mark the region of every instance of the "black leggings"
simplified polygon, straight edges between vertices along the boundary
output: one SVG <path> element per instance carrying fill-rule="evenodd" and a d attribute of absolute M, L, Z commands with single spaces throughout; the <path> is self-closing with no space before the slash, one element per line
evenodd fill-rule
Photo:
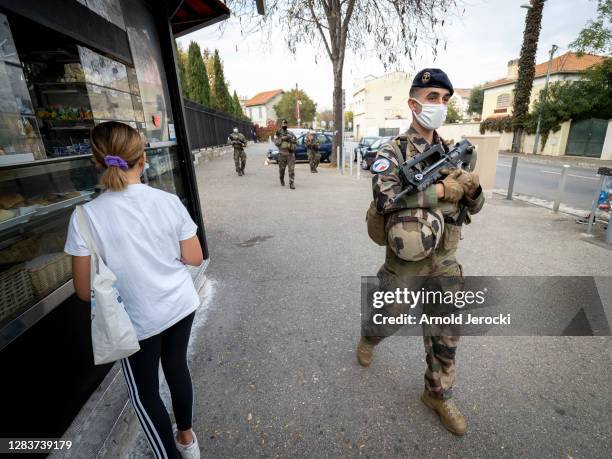
<path fill-rule="evenodd" d="M 189 430 L 192 426 L 193 395 L 191 378 L 187 362 L 187 348 L 195 312 L 160 333 L 139 342 L 141 349 L 130 357 L 121 361 L 122 367 L 127 384 L 130 398 L 142 428 L 156 458 L 180 458 L 174 439 L 170 418 L 159 393 L 159 363 L 161 358 L 162 368 L 170 390 L 174 415 L 179 430 Z"/>

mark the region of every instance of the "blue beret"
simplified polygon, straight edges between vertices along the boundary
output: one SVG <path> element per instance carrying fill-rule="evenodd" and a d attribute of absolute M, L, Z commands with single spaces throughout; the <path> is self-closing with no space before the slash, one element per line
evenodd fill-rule
<path fill-rule="evenodd" d="M 434 68 L 427 68 L 418 72 L 413 80 L 412 87 L 426 88 L 430 87 L 443 88 L 449 90 L 452 97 L 454 91 L 453 87 L 446 73 L 440 69 Z"/>

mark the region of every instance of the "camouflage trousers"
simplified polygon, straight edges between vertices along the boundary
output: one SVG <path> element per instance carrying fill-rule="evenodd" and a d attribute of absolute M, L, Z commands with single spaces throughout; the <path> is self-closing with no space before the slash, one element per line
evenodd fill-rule
<path fill-rule="evenodd" d="M 285 153 L 281 152 L 278 157 L 279 173 L 281 180 L 284 180 L 285 171 L 288 167 L 288 172 L 290 183 L 294 183 L 295 173 L 295 153 Z"/>
<path fill-rule="evenodd" d="M 310 165 L 311 172 L 315 172 L 320 162 L 321 155 L 318 151 L 310 150 L 308 150 L 308 157 Z"/>
<path fill-rule="evenodd" d="M 246 154 L 244 150 L 239 148 L 234 148 L 234 160 L 236 171 L 236 172 L 240 172 L 240 171 L 244 172 L 246 161 Z"/>
<path fill-rule="evenodd" d="M 398 288 L 418 291 L 422 288 L 426 290 L 456 291 L 464 289 L 462 266 L 455 260 L 456 243 L 455 248 L 448 250 L 443 247 L 439 248 L 428 258 L 414 263 L 398 259 L 388 247 L 386 261 L 377 274 L 380 284 L 380 289 L 384 291 L 394 291 Z M 460 325 L 447 325 L 421 324 L 426 357 L 426 366 L 424 378 L 425 388 L 432 397 L 443 399 L 451 398 L 456 368 L 455 357 L 461 332 Z M 402 325 L 374 325 L 370 317 L 363 332 L 366 340 L 375 345 L 402 328 Z M 405 304 L 392 304 L 381 311 L 387 316 L 397 316 L 409 312 Z M 437 315 L 436 305 L 422 305 L 423 313 L 430 315 Z M 373 310 L 372 313 L 380 313 L 381 310 Z"/>

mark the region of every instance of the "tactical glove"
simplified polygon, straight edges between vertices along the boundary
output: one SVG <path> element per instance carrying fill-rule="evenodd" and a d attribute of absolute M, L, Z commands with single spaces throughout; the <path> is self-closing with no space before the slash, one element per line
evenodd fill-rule
<path fill-rule="evenodd" d="M 456 179 L 462 186 L 465 194 L 471 196 L 478 189 L 479 185 L 479 176 L 475 173 L 466 171 L 462 169 L 451 169 L 445 168 L 440 171 L 441 174 L 446 175 L 450 174 L 452 172 L 456 172 Z"/>
<path fill-rule="evenodd" d="M 458 176 L 462 174 L 460 169 L 455 169 L 448 174 L 441 182 L 444 188 L 444 195 L 443 200 L 451 202 L 458 202 L 463 196 L 465 192 L 462 183 L 458 180 Z"/>

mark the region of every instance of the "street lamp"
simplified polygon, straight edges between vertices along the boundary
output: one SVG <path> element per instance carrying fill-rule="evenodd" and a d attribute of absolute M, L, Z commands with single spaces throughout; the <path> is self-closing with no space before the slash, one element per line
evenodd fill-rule
<path fill-rule="evenodd" d="M 547 96 L 547 89 L 549 82 L 553 56 L 558 49 L 557 45 L 553 44 L 549 52 L 549 58 L 545 83 L 545 85 L 543 90 L 544 92 L 542 100 L 544 102 Z M 537 150 L 540 137 L 540 130 L 541 124 L 542 112 L 541 109 L 539 115 L 538 113 L 538 118 L 536 130 L 533 151 L 533 155 L 537 154 Z"/>

